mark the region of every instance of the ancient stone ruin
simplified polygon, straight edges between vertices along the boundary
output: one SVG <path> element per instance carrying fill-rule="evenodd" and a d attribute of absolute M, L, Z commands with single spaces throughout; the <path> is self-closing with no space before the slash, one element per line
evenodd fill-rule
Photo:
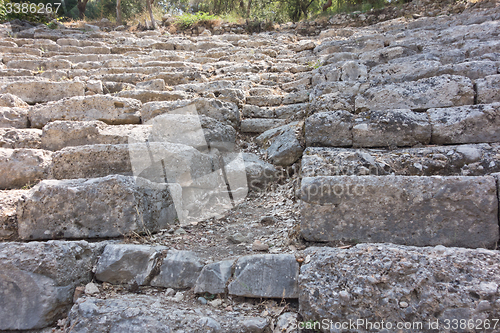
<path fill-rule="evenodd" d="M 132 32 L 69 28 L 51 30 L 43 25 L 13 33 L 9 23 L 1 25 L 0 123 L 0 331 L 63 332 L 500 332 L 499 177 L 500 173 L 500 4 L 487 0 L 454 15 L 410 15 L 349 27 L 328 27 L 304 37 L 292 27 L 278 31 L 244 34 L 205 31 L 196 36 L 171 35 L 156 31 Z"/>

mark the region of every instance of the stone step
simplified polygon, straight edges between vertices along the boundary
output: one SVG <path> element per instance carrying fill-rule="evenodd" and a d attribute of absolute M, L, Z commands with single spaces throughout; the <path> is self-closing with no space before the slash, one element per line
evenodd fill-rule
<path fill-rule="evenodd" d="M 324 177 L 306 177 L 302 179 L 301 190 L 302 209 L 301 234 L 308 241 L 326 242 L 333 241 L 376 242 L 386 242 L 406 245 L 425 246 L 442 245 L 474 248 L 478 247 L 493 248 L 499 239 L 498 201 L 496 180 L 493 176 L 463 177 L 449 176 L 445 177 L 405 176 L 326 176 Z"/>
<path fill-rule="evenodd" d="M 493 104 L 463 106 L 447 108 L 432 108 L 424 112 L 417 112 L 407 109 L 398 109 L 382 111 L 368 111 L 353 115 L 346 110 L 319 112 L 314 114 L 306 119 L 305 128 L 305 138 L 307 146 L 357 147 L 398 147 L 433 144 L 487 143 L 500 141 L 498 130 L 500 103 L 491 103 Z M 309 108 L 314 111 L 314 103 Z"/>
<path fill-rule="evenodd" d="M 304 151 L 301 167 L 301 173 L 303 177 L 355 175 L 357 176 L 368 175 L 380 176 L 385 175 L 422 176 L 431 176 L 435 175 L 446 176 L 480 176 L 500 172 L 500 146 L 497 142 L 493 144 L 482 144 L 439 146 L 430 146 L 426 147 L 389 150 L 385 149 L 361 149 L 310 147 Z"/>
<path fill-rule="evenodd" d="M 17 210 L 17 217 L 20 239 L 27 240 L 69 238 L 86 238 L 117 237 L 134 232 L 156 232 L 169 226 L 175 222 L 176 213 L 172 196 L 166 184 L 154 183 L 142 178 L 114 175 L 101 178 L 66 180 L 44 180 L 34 187 L 30 191 L 19 204 Z"/>
<path fill-rule="evenodd" d="M 138 124 L 141 122 L 140 115 L 141 102 L 134 99 L 115 97 L 104 95 L 95 95 L 93 96 L 80 96 L 61 100 L 51 103 L 40 105 L 30 108 L 29 115 L 31 126 L 35 128 L 41 128 L 49 122 L 57 120 L 88 121 L 91 120 L 100 120 L 110 124 Z"/>
<path fill-rule="evenodd" d="M 115 96 L 123 98 L 134 99 L 141 101 L 143 103 L 153 102 L 160 101 L 171 101 L 184 100 L 193 98 L 194 95 L 179 91 L 157 91 L 141 89 L 134 89 L 132 90 L 124 90 L 115 94 Z"/>
<path fill-rule="evenodd" d="M 27 129 L 5 128 L 0 128 L 0 148 L 10 148 L 12 149 L 21 148 L 42 149 L 42 130 L 29 128 Z"/>
<path fill-rule="evenodd" d="M 447 248 L 443 246 L 421 248 L 387 244 L 360 244 L 347 249 L 310 247 L 303 254 L 310 257 L 310 263 L 302 265 L 299 277 L 299 311 L 303 317 L 303 323 L 309 323 L 324 331 L 369 332 L 387 330 L 395 330 L 398 325 L 404 332 L 422 332 L 441 331 L 444 323 L 455 321 L 472 322 L 478 318 L 497 318 L 500 313 L 497 301 L 500 269 L 500 259 L 499 252 L 480 249 Z"/>
<path fill-rule="evenodd" d="M 27 103 L 29 104 L 44 103 L 51 101 L 57 101 L 61 99 L 77 96 L 84 96 L 85 85 L 81 82 L 70 81 L 64 82 L 46 82 L 27 81 L 23 82 L 15 82 L 7 84 L 0 89 L 1 94 L 9 93 L 17 96 Z"/>
<path fill-rule="evenodd" d="M 41 180 L 49 178 L 49 171 L 52 160 L 52 152 L 39 149 L 28 149 L 22 148 L 16 149 L 4 148 L 0 148 L 0 172 L 1 176 L 0 183 L 0 189 L 5 189 L 20 188 L 28 185 L 32 185 Z"/>
<path fill-rule="evenodd" d="M 474 104 L 474 98 L 475 94 L 471 80 L 462 76 L 448 75 L 444 75 L 430 78 L 426 78 L 416 81 L 401 83 L 397 83 L 371 88 L 367 90 L 364 94 L 356 97 L 355 102 L 357 112 L 372 110 L 380 110 L 404 108 L 415 110 L 420 110 L 432 108 L 459 106 Z"/>

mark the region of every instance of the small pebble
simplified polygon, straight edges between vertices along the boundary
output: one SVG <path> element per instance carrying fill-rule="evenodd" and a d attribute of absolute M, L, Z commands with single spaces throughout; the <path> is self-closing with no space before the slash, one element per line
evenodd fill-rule
<path fill-rule="evenodd" d="M 204 305 L 207 304 L 207 300 L 203 297 L 198 297 L 198 301 L 202 304 Z"/>
<path fill-rule="evenodd" d="M 407 308 L 409 305 L 407 302 L 403 301 L 401 302 L 400 303 L 400 307 L 403 308 Z"/>

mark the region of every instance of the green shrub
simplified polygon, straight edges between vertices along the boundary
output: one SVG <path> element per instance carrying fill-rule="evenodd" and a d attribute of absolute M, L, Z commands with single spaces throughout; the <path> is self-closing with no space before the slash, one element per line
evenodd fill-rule
<path fill-rule="evenodd" d="M 198 12 L 194 14 L 189 14 L 187 13 L 177 17 L 176 22 L 176 24 L 179 24 L 182 29 L 186 29 L 191 27 L 196 24 L 201 24 L 218 19 L 219 18 L 215 15 L 211 15 L 205 12 Z"/>

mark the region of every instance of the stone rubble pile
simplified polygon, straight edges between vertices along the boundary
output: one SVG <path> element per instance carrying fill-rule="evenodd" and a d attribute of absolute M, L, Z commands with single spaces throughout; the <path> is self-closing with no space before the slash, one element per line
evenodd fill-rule
<path fill-rule="evenodd" d="M 290 31 L 249 35 L 226 33 L 188 37 L 149 32 L 54 30 L 39 26 L 1 37 L 0 103 L 0 331 L 44 330 L 65 319 L 72 332 L 140 332 L 147 326 L 151 332 L 296 332 L 300 322 L 319 323 L 323 320 L 341 323 L 360 319 L 373 322 L 423 322 L 424 327 L 403 330 L 407 332 L 431 332 L 430 323 L 464 319 L 484 324 L 500 317 L 499 195 L 500 187 L 500 4 L 489 5 L 455 15 L 391 20 L 335 33 L 326 31 L 316 37 L 299 37 Z M 210 260 L 198 253 L 151 245 L 124 244 L 119 238 L 131 234 L 150 234 L 210 218 L 218 218 L 249 194 L 266 190 L 286 167 L 299 173 L 300 237 L 310 246 L 303 253 L 255 254 Z M 272 320 L 262 313 L 248 312 L 242 304 L 238 312 L 226 304 L 228 298 L 279 299 L 298 303 L 298 311 L 275 312 Z M 100 291 L 115 285 L 148 288 L 149 294 L 120 293 L 98 298 Z M 220 295 L 208 305 L 185 308 L 181 305 L 189 293 L 199 296 Z M 343 329 L 320 327 L 323 332 L 369 332 L 367 326 Z M 248 144 L 259 146 L 259 155 L 244 151 Z M 463 332 L 481 331 L 478 325 Z M 338 249 L 339 242 L 351 244 Z"/>

